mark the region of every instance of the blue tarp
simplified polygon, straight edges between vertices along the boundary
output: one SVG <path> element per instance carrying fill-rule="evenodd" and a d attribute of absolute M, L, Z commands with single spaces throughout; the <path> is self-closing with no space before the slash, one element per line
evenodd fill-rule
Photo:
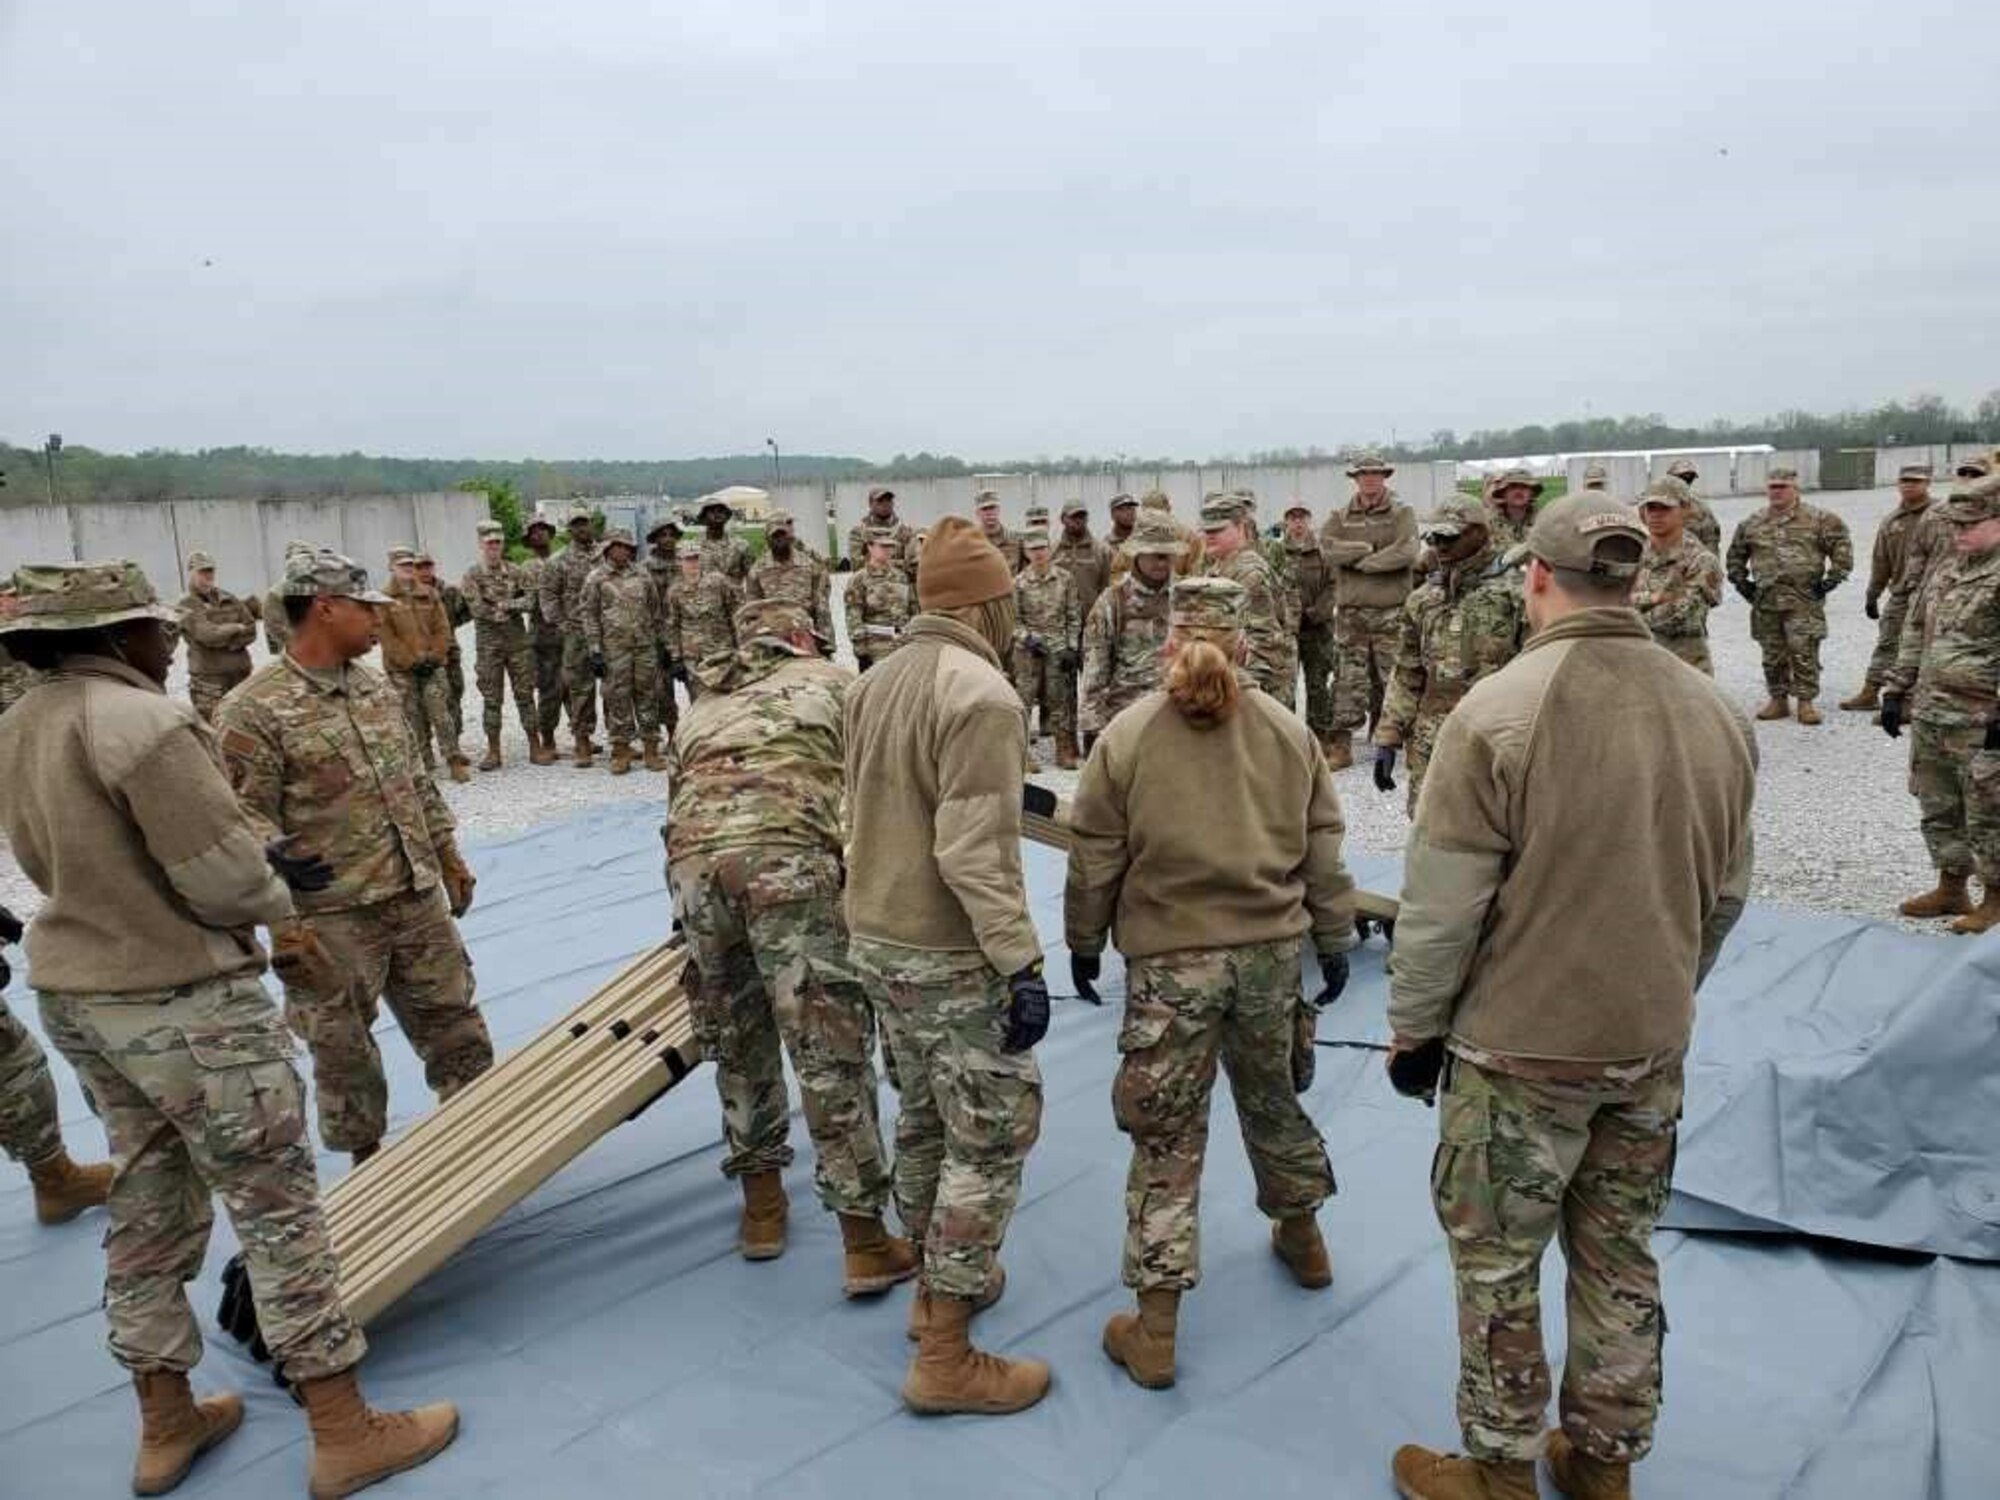
<path fill-rule="evenodd" d="M 1327 1136 L 1342 1190 L 1322 1215 L 1337 1266 L 1330 1291 L 1303 1293 L 1274 1263 L 1222 1085 L 1204 1192 L 1204 1283 L 1185 1303 L 1178 1386 L 1145 1393 L 1106 1362 L 1097 1344 L 1103 1320 L 1129 1298 L 1117 1282 L 1126 1151 L 1109 1106 L 1122 975 L 1111 961 L 1104 1009 L 1063 1001 L 1045 1046 L 1046 1120 L 1008 1247 L 1009 1292 L 978 1324 L 982 1342 L 1052 1360 L 1056 1386 L 1045 1404 L 1013 1419 L 918 1419 L 901 1410 L 906 1292 L 869 1305 L 840 1299 L 838 1231 L 811 1201 L 809 1142 L 795 1120 L 793 1246 L 781 1261 L 752 1266 L 733 1253 L 737 1197 L 720 1176 L 716 1102 L 705 1070 L 599 1143 L 376 1325 L 366 1380 L 382 1402 L 456 1398 L 465 1410 L 461 1441 L 440 1460 L 381 1489 L 383 1496 L 932 1495 L 1390 1495 L 1387 1456 L 1403 1440 L 1454 1443 L 1455 1328 L 1446 1255 L 1427 1198 L 1435 1115 L 1390 1093 L 1374 1054 L 1324 1050 L 1308 1103 Z M 1659 1235 L 1671 1328 L 1659 1449 L 1641 1474 L 1644 1494 L 1738 1500 L 1776 1496 L 1990 1500 L 2000 1489 L 1991 1393 L 2000 1382 L 2000 1267 L 1886 1245 L 1991 1257 L 1996 940 L 1955 944 L 1850 921 L 1753 911 L 1704 994 L 1673 1220 L 1705 1232 Z M 481 899 L 465 925 L 496 1041 L 515 1046 L 667 932 L 656 807 L 623 804 L 473 851 Z M 54 1230 L 35 1227 L 23 1175 L 0 1174 L 0 1497 L 123 1494 L 136 1425 L 130 1389 L 102 1346 L 100 1214 Z M 301 1492 L 308 1455 L 300 1415 L 226 1336 L 215 1334 L 197 1382 L 246 1391 L 251 1418 L 181 1493 L 247 1499 Z M 1386 991 L 1380 940 L 1358 953 L 1350 994 L 1321 1019 L 1322 1037 L 1381 1038 Z M 1052 948 L 1060 937 L 1060 858 L 1029 848 L 1037 917 Z M 428 1103 L 406 1045 L 384 1038 L 399 1124 Z M 60 1062 L 66 1132 L 85 1155 L 103 1140 Z M 206 1320 L 232 1239 L 220 1224 L 207 1271 L 191 1292 Z M 1561 1350 L 1560 1259 L 1551 1253 L 1545 1321 Z M 1368 884 L 1394 889 L 1392 862 L 1360 860 Z"/>

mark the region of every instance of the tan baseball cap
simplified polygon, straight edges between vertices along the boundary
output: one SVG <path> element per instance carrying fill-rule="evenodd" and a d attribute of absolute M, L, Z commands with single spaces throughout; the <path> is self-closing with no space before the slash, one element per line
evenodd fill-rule
<path fill-rule="evenodd" d="M 1604 542 L 1620 537 L 1630 538 L 1642 550 L 1650 537 L 1633 509 L 1599 494 L 1580 493 L 1555 500 L 1538 514 L 1525 541 L 1510 549 L 1503 560 L 1510 566 L 1517 566 L 1534 556 L 1552 568 L 1609 579 L 1626 579 L 1636 575 L 1641 565 L 1638 561 L 1615 561 L 1598 554 Z"/>

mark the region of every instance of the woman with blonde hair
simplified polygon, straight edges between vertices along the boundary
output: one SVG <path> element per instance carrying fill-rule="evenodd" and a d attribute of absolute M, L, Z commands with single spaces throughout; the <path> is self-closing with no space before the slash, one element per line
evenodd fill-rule
<path fill-rule="evenodd" d="M 1274 1222 L 1272 1247 L 1298 1284 L 1312 1289 L 1330 1284 L 1331 1264 L 1315 1215 L 1335 1185 L 1322 1140 L 1296 1095 L 1311 1083 L 1311 1016 L 1301 988 L 1301 939 L 1311 933 L 1325 981 L 1320 1004 L 1344 988 L 1354 932 L 1354 885 L 1342 858 L 1344 820 L 1324 754 L 1306 725 L 1244 676 L 1244 589 L 1232 580 L 1204 576 L 1173 584 L 1165 686 L 1118 713 L 1095 744 L 1073 802 L 1064 925 L 1079 987 L 1097 979 L 1108 930 L 1128 964 L 1128 991 L 1113 1100 L 1118 1126 L 1132 1138 L 1122 1279 L 1137 1291 L 1138 1311 L 1113 1317 L 1103 1334 L 1106 1353 L 1144 1387 L 1172 1385 L 1179 1299 L 1199 1278 L 1198 1196 L 1217 1063 L 1227 1070 L 1262 1212 Z"/>

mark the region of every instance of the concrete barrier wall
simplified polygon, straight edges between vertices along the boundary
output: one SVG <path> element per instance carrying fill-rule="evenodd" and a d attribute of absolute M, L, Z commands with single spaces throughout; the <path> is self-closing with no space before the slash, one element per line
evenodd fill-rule
<path fill-rule="evenodd" d="M 1565 465 L 1566 490 L 1570 493 L 1580 492 L 1584 487 L 1585 470 L 1593 463 L 1601 464 L 1608 472 L 1608 489 L 1611 494 L 1625 500 L 1637 499 L 1650 478 L 1647 460 L 1641 455 L 1584 455 L 1567 458 Z M 1728 494 L 1726 481 L 1720 491 L 1702 487 L 1705 494 Z M 1657 471 L 1664 472 L 1664 465 Z"/>
<path fill-rule="evenodd" d="M 263 502 L 259 509 L 262 525 L 262 579 L 275 580 L 281 575 L 285 547 L 295 540 L 336 551 L 345 551 L 345 544 L 341 524 L 341 502 L 330 499 L 288 499 Z M 378 580 L 383 570 L 382 560 L 364 564 Z"/>
<path fill-rule="evenodd" d="M 253 512 L 247 516 L 243 507 L 231 501 L 177 501 L 171 506 L 183 567 L 170 581 L 185 589 L 185 555 L 197 550 L 209 552 L 216 560 L 218 581 L 223 589 L 243 597 L 260 593 L 276 573 L 265 564 L 262 531 Z M 163 595 L 171 590 L 169 578 L 154 578 Z"/>
<path fill-rule="evenodd" d="M 1648 474 L 1648 479 L 1666 476 L 1671 465 L 1684 460 L 1693 464 L 1698 472 L 1694 487 L 1698 495 L 1705 497 L 1727 497 L 1741 492 L 1735 487 L 1735 464 L 1731 453 L 1656 453 L 1652 457 Z"/>
<path fill-rule="evenodd" d="M 25 506 L 0 512 L 0 568 L 11 575 L 14 569 L 29 563 L 75 560 L 69 509 L 59 506 Z"/>
<path fill-rule="evenodd" d="M 180 596 L 182 550 L 177 540 L 171 505 L 82 505 L 73 508 L 72 526 L 77 543 L 76 560 L 128 559 L 139 563 L 163 599 L 174 601 Z"/>

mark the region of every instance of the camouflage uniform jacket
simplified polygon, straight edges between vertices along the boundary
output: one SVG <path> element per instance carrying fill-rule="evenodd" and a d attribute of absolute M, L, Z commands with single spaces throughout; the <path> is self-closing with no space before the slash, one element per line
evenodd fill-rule
<path fill-rule="evenodd" d="M 265 841 L 289 833 L 333 867 L 334 879 L 324 890 L 294 893 L 300 913 L 346 911 L 440 885 L 439 852 L 452 844 L 454 820 L 421 761 L 396 690 L 378 673 L 356 660 L 332 670 L 305 669 L 288 656 L 264 665 L 222 703 L 215 723 L 225 769 L 238 798 Z"/>
<path fill-rule="evenodd" d="M 651 652 L 660 640 L 661 603 L 649 572 L 631 563 L 618 565 L 606 560 L 593 570 L 584 584 L 581 605 L 583 632 L 591 652 L 602 654 Z"/>
<path fill-rule="evenodd" d="M 834 638 L 830 609 L 830 581 L 824 566 L 809 555 L 796 551 L 791 561 L 782 563 L 768 553 L 751 567 L 743 592 L 744 600 L 777 599 L 790 601 L 806 609 L 812 618 L 814 630 L 830 643 Z"/>
<path fill-rule="evenodd" d="M 1334 570 L 1321 550 L 1317 540 L 1310 539 L 1300 544 L 1287 538 L 1284 550 L 1284 564 L 1281 576 L 1285 578 L 1296 602 L 1295 628 L 1330 627 L 1334 619 L 1335 605 Z"/>
<path fill-rule="evenodd" d="M 893 516 L 884 529 L 895 532 L 890 562 L 901 569 L 907 578 L 914 578 L 917 560 L 916 531 L 910 525 Z M 847 539 L 847 556 L 856 571 L 866 565 L 869 532 L 879 528 L 872 520 L 865 520 L 850 529 Z"/>
<path fill-rule="evenodd" d="M 844 596 L 844 612 L 849 640 L 857 655 L 883 656 L 900 644 L 902 633 L 915 612 L 914 592 L 906 573 L 893 563 L 877 566 L 871 563 L 851 576 Z"/>
<path fill-rule="evenodd" d="M 744 648 L 720 690 L 703 693 L 684 714 L 672 737 L 671 794 L 667 840 L 669 861 L 751 847 L 796 847 L 838 856 L 843 848 L 844 701 L 854 677 L 847 669 L 761 641 Z"/>
<path fill-rule="evenodd" d="M 1720 523 L 1712 509 L 1697 497 L 1690 496 L 1687 512 L 1686 530 L 1709 552 L 1719 558 L 1722 552 L 1722 537 Z"/>
<path fill-rule="evenodd" d="M 567 634 L 582 632 L 581 606 L 583 586 L 598 563 L 597 547 L 571 544 L 561 552 L 554 554 L 542 567 L 539 580 L 541 610 L 544 620 Z"/>
<path fill-rule="evenodd" d="M 1823 577 L 1828 585 L 1839 585 L 1852 571 L 1854 560 L 1848 527 L 1838 515 L 1800 501 L 1783 513 L 1768 507 L 1753 513 L 1738 526 L 1727 549 L 1728 581 L 1739 587 L 1756 586 L 1758 607 L 1780 611 L 1819 603 L 1808 587 Z"/>
<path fill-rule="evenodd" d="M 717 653 L 735 650 L 734 616 L 742 601 L 740 589 L 730 579 L 704 569 L 695 579 L 677 578 L 666 600 L 664 638 L 671 659 L 692 668 Z"/>
<path fill-rule="evenodd" d="M 1361 608 L 1399 608 L 1411 592 L 1419 547 L 1415 511 L 1395 499 L 1391 490 L 1384 504 L 1371 510 L 1362 506 L 1358 498 L 1329 516 L 1319 534 L 1322 555 L 1332 568 L 1337 605 Z"/>
<path fill-rule="evenodd" d="M 521 572 L 528 603 L 526 610 L 530 639 L 538 644 L 559 643 L 561 636 L 560 628 L 548 619 L 542 607 L 543 585 L 546 573 L 553 563 L 553 557 L 547 559 L 531 554 L 526 560 L 515 565 Z"/>
<path fill-rule="evenodd" d="M 726 578 L 740 588 L 751 570 L 752 556 L 747 544 L 739 538 L 725 534 L 721 539 L 710 538 L 704 533 L 700 539 L 701 563 L 704 574 L 717 574 Z"/>
<path fill-rule="evenodd" d="M 249 668 L 248 649 L 257 635 L 257 616 L 254 604 L 219 588 L 207 591 L 191 590 L 179 601 L 180 630 L 188 645 L 188 668 L 191 674 L 226 673 Z"/>
<path fill-rule="evenodd" d="M 1906 695 L 1915 687 L 1910 719 L 1941 728 L 1970 728 L 1986 724 L 2000 714 L 2000 548 L 1979 554 L 1954 554 L 1938 566 L 1913 603 L 1902 632 L 1896 666 L 1889 674 L 1884 690 Z"/>
<path fill-rule="evenodd" d="M 1078 727 L 1081 732 L 1098 733 L 1120 710 L 1162 685 L 1163 669 L 1160 654 L 1169 633 L 1170 586 L 1150 588 L 1134 572 L 1100 596 L 1085 624 L 1080 674 Z"/>
<path fill-rule="evenodd" d="M 1244 545 L 1222 562 L 1206 556 L 1202 569 L 1204 575 L 1231 578 L 1245 588 L 1243 627 L 1248 646 L 1247 670 L 1265 691 L 1277 695 L 1282 691 L 1281 677 L 1290 661 L 1292 631 L 1286 626 L 1278 584 L 1267 561 L 1255 545 Z"/>
<path fill-rule="evenodd" d="M 392 672 L 405 672 L 422 663 L 441 666 L 447 661 L 454 637 L 443 601 L 435 591 L 392 578 L 384 590 L 394 602 L 380 611 L 380 644 L 384 667 Z"/>
<path fill-rule="evenodd" d="M 1075 586 L 1079 615 L 1086 617 L 1098 597 L 1109 584 L 1112 550 L 1105 541 L 1087 532 L 1082 538 L 1072 542 L 1066 535 L 1059 536 L 1051 550 L 1051 560 L 1055 566 L 1069 573 Z"/>
<path fill-rule="evenodd" d="M 448 623 L 453 632 L 474 618 L 473 609 L 459 586 L 446 582 L 441 582 L 436 586 L 439 597 L 444 607 Z"/>
<path fill-rule="evenodd" d="M 1879 523 L 1871 551 L 1871 569 L 1865 597 L 1872 604 L 1888 593 L 1907 597 L 1922 581 L 1933 560 L 1931 520 L 1936 509 L 1929 498 L 1915 507 L 1900 505 Z"/>
<path fill-rule="evenodd" d="M 1259 549 L 1271 573 L 1274 592 L 1279 608 L 1280 623 L 1288 635 L 1297 635 L 1301 617 L 1301 598 L 1291 565 L 1291 555 L 1286 539 L 1280 538 L 1264 538 L 1259 545 Z"/>
<path fill-rule="evenodd" d="M 503 559 L 497 566 L 489 567 L 483 560 L 467 570 L 460 587 L 475 626 L 476 636 L 493 635 L 504 637 L 523 627 L 524 617 L 538 615 L 534 577 L 523 566 Z"/>
<path fill-rule="evenodd" d="M 1509 517 L 1498 505 L 1489 502 L 1486 507 L 1489 519 L 1490 539 L 1497 550 L 1502 553 L 1526 540 L 1535 516 L 1535 506 L 1531 503 L 1522 518 L 1517 521 Z"/>
<path fill-rule="evenodd" d="M 1647 624 L 1655 640 L 1663 641 L 1706 636 L 1708 612 L 1722 602 L 1723 584 L 1721 566 L 1714 554 L 1690 534 L 1684 534 L 1676 548 L 1664 552 L 1648 542 L 1630 603 Z"/>
<path fill-rule="evenodd" d="M 276 584 L 264 594 L 261 618 L 267 649 L 273 657 L 283 654 L 289 643 L 291 632 L 290 620 L 285 607 L 285 599 Z"/>
<path fill-rule="evenodd" d="M 1489 545 L 1448 573 L 1436 576 L 1416 589 L 1405 603 L 1395 662 L 1375 737 L 1376 745 L 1402 746 L 1421 718 L 1443 719 L 1476 682 L 1500 669 L 1518 653 L 1525 629 L 1523 597 L 1493 547 Z"/>
<path fill-rule="evenodd" d="M 998 550 L 1012 572 L 1019 573 L 1025 564 L 1024 551 L 1018 534 L 1003 526 L 997 531 L 989 531 L 981 528 L 981 535 Z"/>
<path fill-rule="evenodd" d="M 1016 645 L 1025 647 L 1038 642 L 1051 654 L 1081 648 L 1082 622 L 1074 584 L 1068 572 L 1049 563 L 1038 569 L 1031 565 L 1016 576 L 1014 585 L 1017 609 Z"/>

